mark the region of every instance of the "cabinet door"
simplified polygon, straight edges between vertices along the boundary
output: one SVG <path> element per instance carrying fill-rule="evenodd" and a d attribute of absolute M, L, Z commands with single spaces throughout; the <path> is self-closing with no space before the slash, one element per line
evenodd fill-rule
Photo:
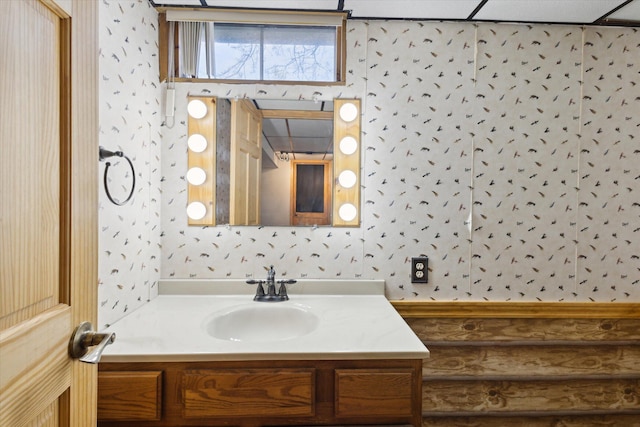
<path fill-rule="evenodd" d="M 183 414 L 185 418 L 229 417 L 294 416 L 309 417 L 315 414 L 315 369 L 203 369 L 201 370 L 184 370 L 182 378 Z"/>
<path fill-rule="evenodd" d="M 412 369 L 335 369 L 335 413 L 336 417 L 392 416 L 408 417 L 412 415 L 414 403 L 413 383 L 415 374 Z"/>
<path fill-rule="evenodd" d="M 98 420 L 109 420 L 128 421 L 141 420 L 160 420 L 161 416 L 162 376 L 162 371 L 122 371 L 104 372 L 100 371 L 98 375 Z"/>

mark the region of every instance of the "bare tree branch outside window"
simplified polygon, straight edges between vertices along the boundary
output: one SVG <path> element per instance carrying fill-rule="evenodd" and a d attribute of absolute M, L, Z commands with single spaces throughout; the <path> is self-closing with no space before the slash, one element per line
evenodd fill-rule
<path fill-rule="evenodd" d="M 214 76 L 207 75 L 206 67 L 198 67 L 198 77 L 235 80 L 312 81 L 323 81 L 330 82 L 336 80 L 336 56 L 335 51 L 336 31 L 335 27 L 276 26 L 237 24 L 215 24 L 214 29 L 214 41 L 213 45 L 204 40 L 201 51 L 209 50 L 214 58 Z"/>

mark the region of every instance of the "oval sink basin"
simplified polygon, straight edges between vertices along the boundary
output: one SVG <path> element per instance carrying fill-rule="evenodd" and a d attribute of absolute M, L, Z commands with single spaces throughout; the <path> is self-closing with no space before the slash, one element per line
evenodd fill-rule
<path fill-rule="evenodd" d="M 244 342 L 268 342 L 288 340 L 302 336 L 312 332 L 317 328 L 320 318 L 303 306 L 291 305 L 283 305 L 279 303 L 264 303 L 258 302 L 252 304 L 237 306 L 216 315 L 205 324 L 206 332 L 213 337 L 224 340 Z"/>

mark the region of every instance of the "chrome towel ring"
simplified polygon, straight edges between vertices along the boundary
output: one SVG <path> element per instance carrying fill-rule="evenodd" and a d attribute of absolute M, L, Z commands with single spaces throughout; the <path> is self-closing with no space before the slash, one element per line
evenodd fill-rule
<path fill-rule="evenodd" d="M 125 201 L 119 202 L 112 197 L 109 190 L 108 181 L 108 171 L 111 163 L 107 161 L 104 173 L 104 185 L 106 194 L 109 200 L 114 204 L 118 206 L 122 206 L 130 200 L 134 192 L 136 179 L 135 176 L 135 170 L 133 164 L 129 158 L 121 151 L 117 151 L 113 152 L 105 149 L 101 146 L 99 148 L 99 161 L 104 161 L 109 158 L 114 156 L 123 158 L 129 163 L 132 173 L 132 185 L 131 190 Z"/>

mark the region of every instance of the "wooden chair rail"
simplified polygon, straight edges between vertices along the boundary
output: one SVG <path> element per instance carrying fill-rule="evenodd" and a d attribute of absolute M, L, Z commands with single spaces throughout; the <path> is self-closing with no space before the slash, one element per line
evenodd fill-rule
<path fill-rule="evenodd" d="M 453 301 L 418 301 L 394 300 L 390 302 L 403 318 L 556 318 L 621 319 L 633 318 L 640 319 L 640 303 L 597 303 L 533 302 L 487 302 L 473 301 L 467 302 Z"/>

